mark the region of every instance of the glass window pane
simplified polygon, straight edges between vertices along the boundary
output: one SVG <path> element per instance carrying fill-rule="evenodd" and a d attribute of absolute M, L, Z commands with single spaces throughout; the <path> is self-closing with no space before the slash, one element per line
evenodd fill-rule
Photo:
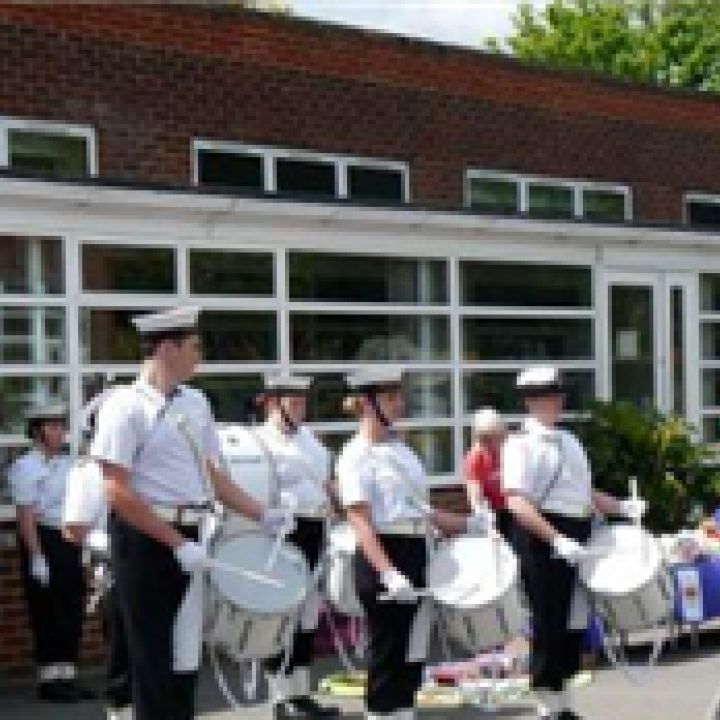
<path fill-rule="evenodd" d="M 334 197 L 336 193 L 336 165 L 328 162 L 278 158 L 276 162 L 276 185 L 278 193 L 290 193 L 302 195 L 307 194 Z"/>
<path fill-rule="evenodd" d="M 519 201 L 519 183 L 515 180 L 496 178 L 483 178 L 475 177 L 470 179 L 470 204 L 472 208 L 504 214 L 511 214 L 519 212 L 520 208 Z"/>
<path fill-rule="evenodd" d="M 705 312 L 720 312 L 720 275 L 716 274 L 702 274 L 700 277 L 700 300 L 701 310 Z"/>
<path fill-rule="evenodd" d="M 64 294 L 64 262 L 62 242 L 60 238 L 49 238 L 2 235 L 0 239 L 0 294 Z"/>
<path fill-rule="evenodd" d="M 630 401 L 641 408 L 651 409 L 655 407 L 655 367 L 653 305 L 653 288 L 646 286 L 617 285 L 610 288 L 611 335 L 609 340 L 611 347 L 612 399 Z"/>
<path fill-rule="evenodd" d="M 145 312 L 152 312 L 154 309 L 94 309 L 82 308 L 80 312 L 80 327 L 81 359 L 83 363 L 100 363 L 104 362 L 131 363 L 139 362 L 141 358 L 139 339 L 130 319 Z"/>
<path fill-rule="evenodd" d="M 685 326 L 684 320 L 685 314 L 685 296 L 683 288 L 679 287 L 671 287 L 670 335 L 672 342 L 670 360 L 672 379 L 672 387 L 671 410 L 676 414 L 682 416 L 686 414 L 686 397 L 687 393 L 686 374 Z"/>
<path fill-rule="evenodd" d="M 175 248 L 155 248 L 131 246 L 93 245 L 82 245 L 82 271 L 83 287 L 84 291 L 101 292 L 170 294 L 176 292 Z"/>
<path fill-rule="evenodd" d="M 703 441 L 709 443 L 720 443 L 720 417 L 712 416 L 703 418 Z"/>
<path fill-rule="evenodd" d="M 317 253 L 291 252 L 288 258 L 290 298 L 296 300 L 347 302 L 419 304 L 439 304 L 447 302 L 447 265 L 445 260 L 395 258 L 386 256 L 348 255 Z"/>
<path fill-rule="evenodd" d="M 583 189 L 583 217 L 587 219 L 602 221 L 623 221 L 626 219 L 625 194 L 621 192 L 609 190 L 601 190 Z"/>
<path fill-rule="evenodd" d="M 579 307 L 590 308 L 593 304 L 592 292 L 593 288 L 591 268 L 585 267 L 520 263 L 463 261 L 460 266 L 461 298 L 464 305 L 479 305 L 525 307 Z"/>
<path fill-rule="evenodd" d="M 402 434 L 406 439 L 409 445 L 417 452 L 423 463 L 427 475 L 449 474 L 454 472 L 455 466 L 453 440 L 453 433 L 451 428 L 428 428 L 403 430 Z"/>
<path fill-rule="evenodd" d="M 529 203 L 528 211 L 531 216 L 546 218 L 572 218 L 574 214 L 574 195 L 572 187 L 559 186 L 542 183 L 532 183 L 528 185 Z"/>
<path fill-rule="evenodd" d="M 447 318 L 435 316 L 399 316 L 292 313 L 290 321 L 292 359 L 296 361 L 344 362 L 386 362 L 391 361 L 424 362 L 446 360 L 449 355 L 449 328 Z"/>
<path fill-rule="evenodd" d="M 87 176 L 90 170 L 89 163 L 88 141 L 82 137 L 72 136 L 58 132 L 46 132 L 10 129 L 8 135 L 9 166 L 14 169 L 56 177 L 76 177 Z"/>
<path fill-rule="evenodd" d="M 276 318 L 273 312 L 255 312 L 207 311 L 202 313 L 200 321 L 203 346 L 203 360 L 207 362 L 257 362 L 274 361 L 276 357 Z M 137 334 L 130 321 L 132 317 L 150 311 L 137 309 L 82 309 L 81 314 L 81 337 L 83 362 L 88 363 L 114 362 L 119 363 L 133 363 L 140 360 L 140 347 Z"/>
<path fill-rule="evenodd" d="M 272 253 L 189 250 L 190 292 L 198 295 L 221 296 L 274 296 L 274 257 Z"/>
<path fill-rule="evenodd" d="M 720 323 L 706 321 L 701 323 L 701 341 L 702 355 L 703 359 L 712 360 L 720 359 Z"/>
<path fill-rule="evenodd" d="M 0 311 L 0 364 L 61 364 L 66 362 L 65 308 L 1 306 Z"/>
<path fill-rule="evenodd" d="M 502 413 L 509 414 L 523 413 L 524 409 L 515 388 L 516 380 L 519 371 L 500 371 L 484 370 L 464 373 L 464 410 L 467 415 L 481 407 L 490 406 Z M 562 377 L 567 389 L 565 407 L 567 411 L 578 411 L 586 408 L 595 397 L 595 379 L 593 370 L 581 371 L 562 371 Z"/>
<path fill-rule="evenodd" d="M 277 327 L 276 316 L 274 312 L 206 311 L 200 316 L 200 324 L 204 349 L 203 355 L 205 361 L 226 363 L 233 362 L 263 362 L 277 360 Z"/>
<path fill-rule="evenodd" d="M 720 370 L 712 369 L 705 369 L 702 373 L 702 403 L 703 407 L 720 407 Z"/>
<path fill-rule="evenodd" d="M 262 157 L 238 152 L 207 150 L 199 150 L 197 154 L 199 184 L 252 189 L 261 192 L 264 188 L 264 161 Z"/>
<path fill-rule="evenodd" d="M 690 226 L 701 228 L 716 229 L 720 229 L 720 202 L 700 201 L 687 201 L 687 221 Z"/>
<path fill-rule="evenodd" d="M 190 384 L 200 389 L 207 395 L 213 410 L 216 421 L 230 423 L 242 423 L 249 422 L 253 416 L 254 408 L 252 404 L 255 397 L 263 388 L 263 377 L 259 374 L 237 374 L 229 375 L 201 375 L 194 378 Z"/>
<path fill-rule="evenodd" d="M 25 435 L 25 414 L 28 408 L 35 404 L 62 403 L 68 403 L 68 387 L 67 378 L 60 376 L 53 376 L 23 377 L 0 377 L 0 401 L 2 408 L 0 415 L 0 433 L 8 435 Z"/>
<path fill-rule="evenodd" d="M 541 360 L 584 359 L 591 360 L 593 356 L 593 322 L 589 319 L 559 319 L 537 318 L 520 319 L 497 318 L 493 319 L 467 318 L 463 320 L 463 355 L 465 360 L 472 361 L 495 360 Z"/>
<path fill-rule="evenodd" d="M 348 166 L 348 197 L 354 200 L 374 200 L 393 203 L 402 203 L 404 199 L 404 191 L 403 174 L 400 170 L 355 166 Z"/>
<path fill-rule="evenodd" d="M 405 372 L 404 377 L 405 417 L 410 419 L 425 418 L 442 418 L 451 416 L 452 390 L 451 375 L 446 372 Z M 355 418 L 344 413 L 342 406 L 343 400 L 347 393 L 344 374 L 334 373 L 314 375 L 308 399 L 308 421 L 315 422 L 347 421 Z"/>

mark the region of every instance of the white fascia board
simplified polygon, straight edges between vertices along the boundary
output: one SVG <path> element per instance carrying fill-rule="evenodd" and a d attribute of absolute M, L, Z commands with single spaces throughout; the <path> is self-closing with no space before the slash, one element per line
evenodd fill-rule
<path fill-rule="evenodd" d="M 720 247 L 720 237 L 717 233 L 682 231 L 674 229 L 600 225 L 541 221 L 522 218 L 502 218 L 427 209 L 402 209 L 366 208 L 336 204 L 308 203 L 196 194 L 192 192 L 104 187 L 4 178 L 0 178 L 0 209 L 19 210 L 33 208 L 34 212 L 61 211 L 64 216 L 75 215 L 79 219 L 90 215 L 115 218 L 128 217 L 146 221 L 151 217 L 195 223 L 199 226 L 213 226 L 218 232 L 226 223 L 230 226 L 255 221 L 258 225 L 291 226 L 306 222 L 311 227 L 326 224 L 336 232 L 338 225 L 368 229 L 387 229 L 395 235 L 400 230 L 433 234 L 436 241 L 439 234 L 469 234 L 478 239 L 491 238 L 495 241 L 547 242 L 572 246 L 640 246 L 678 247 L 684 250 Z"/>

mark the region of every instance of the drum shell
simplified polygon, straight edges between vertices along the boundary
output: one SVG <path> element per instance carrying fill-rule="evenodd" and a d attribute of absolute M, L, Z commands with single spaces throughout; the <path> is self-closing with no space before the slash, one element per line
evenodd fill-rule
<path fill-rule="evenodd" d="M 611 628 L 620 632 L 628 632 L 651 629 L 669 620 L 674 610 L 674 583 L 658 540 L 640 527 L 626 524 L 616 524 L 597 527 L 586 547 L 597 556 L 581 563 L 579 573 L 581 581 L 589 593 L 591 601 L 595 609 Z"/>
<path fill-rule="evenodd" d="M 511 547 L 502 539 L 460 537 L 443 543 L 432 558 L 428 578 L 436 609 L 441 633 L 445 633 L 454 650 L 472 655 L 494 648 L 520 635 L 527 624 L 527 613 L 523 605 L 519 584 L 519 564 Z M 457 586 L 476 587 L 475 591 L 457 593 Z"/>
<path fill-rule="evenodd" d="M 298 596 L 285 607 L 278 610 L 257 605 L 247 608 L 225 595 L 214 582 L 211 570 L 206 581 L 206 604 L 204 622 L 204 638 L 206 643 L 220 650 L 229 657 L 237 661 L 266 659 L 280 654 L 291 640 L 293 632 L 297 625 L 305 594 Z M 306 589 L 310 581 L 310 574 L 305 560 L 298 549 L 284 542 L 276 560 L 279 567 L 286 563 L 297 568 L 291 572 L 300 577 Z M 210 557 L 215 556 L 220 548 L 228 543 L 248 537 L 258 537 L 258 533 L 226 532 L 226 528 L 221 530 L 213 540 L 210 550 Z M 241 565 L 247 563 L 249 552 L 241 556 Z M 270 538 L 264 538 L 268 547 L 275 541 Z M 262 561 L 270 554 L 264 551 Z M 262 566 L 254 570 L 262 571 Z"/>
<path fill-rule="evenodd" d="M 674 608 L 674 586 L 672 576 L 668 568 L 664 564 L 656 575 L 649 581 L 631 593 L 623 595 L 592 593 L 592 601 L 596 611 L 614 630 L 621 632 L 630 632 L 650 629 L 656 627 L 670 618 Z"/>

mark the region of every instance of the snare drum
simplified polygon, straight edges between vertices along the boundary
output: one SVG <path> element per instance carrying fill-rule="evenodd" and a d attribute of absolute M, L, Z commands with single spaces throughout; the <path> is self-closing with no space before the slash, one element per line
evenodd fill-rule
<path fill-rule="evenodd" d="M 295 547 L 284 542 L 271 569 L 266 566 L 276 540 L 256 531 L 231 535 L 219 535 L 210 548 L 211 559 L 234 568 L 235 572 L 211 566 L 208 575 L 207 608 L 204 633 L 205 641 L 236 661 L 263 659 L 275 656 L 283 650 L 297 624 L 299 610 L 306 596 L 310 582 L 310 573 L 304 557 Z"/>
<path fill-rule="evenodd" d="M 597 611 L 615 630 L 623 632 L 653 628 L 670 618 L 674 607 L 674 593 L 672 577 L 666 564 L 659 540 L 638 526 L 626 524 L 606 525 L 594 531 L 587 546 L 591 556 L 582 562 L 579 569 L 580 580 L 589 592 Z"/>
<path fill-rule="evenodd" d="M 333 606 L 338 612 L 353 617 L 364 617 L 365 613 L 356 591 L 354 573 L 354 557 L 357 547 L 357 540 L 352 526 L 348 523 L 340 523 L 330 530 L 328 540 L 328 565 L 326 579 L 326 589 L 329 600 Z"/>
<path fill-rule="evenodd" d="M 462 536 L 441 543 L 431 560 L 428 575 L 428 584 L 449 640 L 467 653 L 474 654 L 498 646 L 520 634 L 526 623 L 526 614 L 523 608 L 519 588 L 519 571 L 518 560 L 509 545 L 501 537 L 478 537 Z"/>

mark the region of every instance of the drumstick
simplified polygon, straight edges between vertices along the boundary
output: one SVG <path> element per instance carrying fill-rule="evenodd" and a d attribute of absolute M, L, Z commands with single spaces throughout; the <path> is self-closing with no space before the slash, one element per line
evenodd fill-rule
<path fill-rule="evenodd" d="M 284 584 L 280 580 L 266 576 L 251 570 L 235 566 L 225 562 L 210 558 L 206 562 L 206 569 L 211 570 L 215 570 L 249 578 L 249 579 L 278 588 L 283 588 Z"/>

